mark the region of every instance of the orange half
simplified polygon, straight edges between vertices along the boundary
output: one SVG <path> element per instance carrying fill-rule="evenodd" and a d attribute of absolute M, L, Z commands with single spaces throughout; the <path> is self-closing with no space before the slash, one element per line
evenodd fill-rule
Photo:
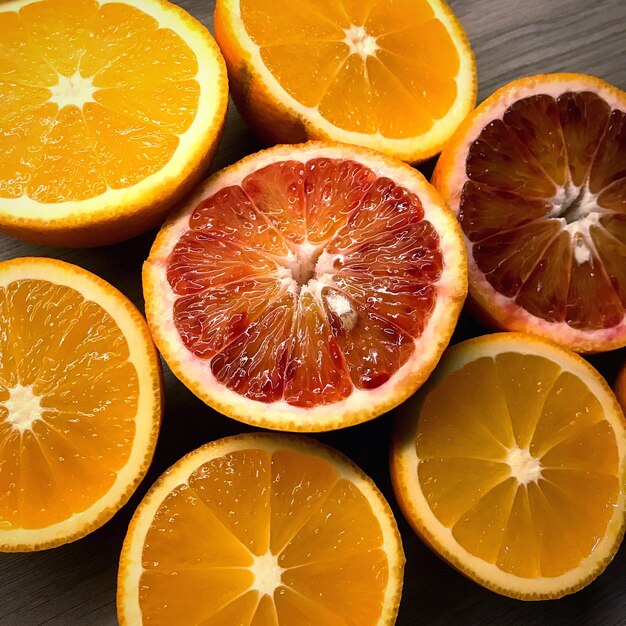
<path fill-rule="evenodd" d="M 77 539 L 102 525 L 128 500 L 146 472 L 153 455 L 161 418 L 161 374 L 159 360 L 144 320 L 131 303 L 111 285 L 79 267 L 51 259 L 23 258 L 0 263 L 0 551 L 27 551 L 53 547 Z"/>
<path fill-rule="evenodd" d="M 209 32 L 181 8 L 162 0 L 102 2 L 94 0 L 18 0 L 0 5 L 0 153 L 0 228 L 13 235 L 43 243 L 64 246 L 92 246 L 126 239 L 159 224 L 166 211 L 204 172 L 216 148 L 226 111 L 228 94 L 224 62 Z"/>
<path fill-rule="evenodd" d="M 163 625 L 180 624 L 274 626 L 340 626 L 348 623 L 363 626 L 390 626 L 395 623 L 401 593 L 404 559 L 400 537 L 390 508 L 372 481 L 343 455 L 316 442 L 291 436 L 257 433 L 220 439 L 195 450 L 166 471 L 141 502 L 131 522 L 120 559 L 117 601 L 120 624 L 136 626 L 143 624 Z"/>
<path fill-rule="evenodd" d="M 224 414 L 252 424 L 282 430 L 321 431 L 370 420 L 402 402 L 427 378 L 452 334 L 466 291 L 464 248 L 456 222 L 435 191 L 416 170 L 399 161 L 357 146 L 311 142 L 297 146 L 280 146 L 252 155 L 212 176 L 163 227 L 144 266 L 144 290 L 148 320 L 157 345 L 173 372 L 198 396 Z"/>
<path fill-rule="evenodd" d="M 437 153 L 474 105 L 476 92 L 476 69 L 474 57 L 461 24 L 443 0 L 341 0 L 217 0 L 215 15 L 215 34 L 228 65 L 234 100 L 249 125 L 270 143 L 299 142 L 314 139 L 332 140 L 366 146 L 410 162 L 423 160 Z"/>
<path fill-rule="evenodd" d="M 558 598 L 581 589 L 600 575 L 618 550 L 626 527 L 626 420 L 611 390 L 598 372 L 581 357 L 544 340 L 519 333 L 500 333 L 469 340 L 448 350 L 428 383 L 404 406 L 396 429 L 391 456 L 392 479 L 399 504 L 413 528 L 439 555 L 476 582 L 503 595 L 529 600 Z"/>

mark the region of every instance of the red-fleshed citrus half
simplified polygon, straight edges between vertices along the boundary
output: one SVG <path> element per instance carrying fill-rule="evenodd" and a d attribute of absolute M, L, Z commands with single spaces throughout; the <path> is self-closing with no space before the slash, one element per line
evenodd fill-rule
<path fill-rule="evenodd" d="M 497 91 L 469 116 L 446 147 L 438 163 L 433 181 L 461 223 L 468 249 L 470 294 L 481 313 L 498 328 L 538 334 L 578 352 L 604 351 L 626 345 L 626 93 L 597 78 L 578 74 L 549 74 L 516 80 Z"/>
<path fill-rule="evenodd" d="M 416 170 L 397 160 L 361 147 L 312 142 L 294 146 L 279 146 L 254 154 L 212 176 L 169 220 L 159 234 L 143 270 L 147 316 L 155 341 L 173 372 L 201 399 L 226 415 L 245 422 L 274 429 L 300 431 L 331 430 L 372 419 L 403 401 L 429 376 L 450 338 L 466 293 L 466 259 L 458 224 L 433 187 Z"/>

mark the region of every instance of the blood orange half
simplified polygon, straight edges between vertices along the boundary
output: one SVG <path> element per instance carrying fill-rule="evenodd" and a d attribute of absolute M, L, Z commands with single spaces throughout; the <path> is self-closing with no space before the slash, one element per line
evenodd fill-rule
<path fill-rule="evenodd" d="M 579 352 L 606 351 L 626 344 L 626 94 L 598 78 L 574 74 L 552 74 L 515 80 L 492 95 L 469 116 L 445 149 L 437 165 L 433 181 L 461 222 L 469 254 L 470 296 L 496 327 L 541 335 Z"/>
<path fill-rule="evenodd" d="M 147 315 L 155 340 L 170 368 L 197 396 L 226 415 L 248 423 L 281 430 L 318 431 L 334 429 L 372 419 L 403 401 L 427 378 L 450 338 L 466 293 L 466 261 L 459 226 L 436 192 L 414 168 L 362 147 L 312 142 L 294 146 L 279 146 L 257 153 L 214 175 L 162 228 L 144 267 L 144 286 Z"/>

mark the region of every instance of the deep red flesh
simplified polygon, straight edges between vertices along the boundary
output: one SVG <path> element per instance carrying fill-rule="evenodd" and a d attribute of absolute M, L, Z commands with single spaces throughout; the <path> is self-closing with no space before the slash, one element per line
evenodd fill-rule
<path fill-rule="evenodd" d="M 175 295 L 174 322 L 183 342 L 196 357 L 207 360 L 216 379 L 240 395 L 265 403 L 282 400 L 295 407 L 310 407 L 342 401 L 357 389 L 373 389 L 385 383 L 409 360 L 436 304 L 436 285 L 444 266 L 437 233 L 425 217 L 419 198 L 387 178 L 379 178 L 369 168 L 350 160 L 318 158 L 303 162 L 293 160 L 274 163 L 249 174 L 240 184 L 227 187 L 201 202 L 190 217 L 188 230 L 181 236 L 168 260 L 167 278 Z M 297 284 L 290 272 L 303 250 L 314 258 L 325 256 L 327 265 L 307 283 Z"/>
<path fill-rule="evenodd" d="M 463 229 L 472 246 L 473 259 L 493 288 L 535 316 L 550 322 L 564 322 L 573 328 L 584 331 L 615 327 L 623 321 L 626 304 L 626 230 L 622 225 L 626 214 L 626 112 L 611 109 L 604 99 L 591 92 L 566 92 L 556 99 L 544 93 L 521 99 L 507 109 L 501 119 L 490 121 L 470 147 L 466 163 L 467 181 L 462 190 L 459 218 Z"/>

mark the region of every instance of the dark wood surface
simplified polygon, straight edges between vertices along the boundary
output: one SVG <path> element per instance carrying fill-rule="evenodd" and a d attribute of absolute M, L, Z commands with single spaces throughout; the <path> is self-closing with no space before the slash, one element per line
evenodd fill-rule
<path fill-rule="evenodd" d="M 115 598 L 117 562 L 126 527 L 139 500 L 158 475 L 187 452 L 208 441 L 250 429 L 215 412 L 194 396 L 165 369 L 166 412 L 155 459 L 148 475 L 133 498 L 108 524 L 84 539 L 63 547 L 35 554 L 0 555 L 0 626 L 79 625 L 116 625 Z M 370 423 L 317 437 L 345 452 L 375 480 L 394 508 L 402 534 L 407 561 L 403 598 L 397 623 L 401 626 L 431 625 L 626 625 L 626 546 L 621 550 L 602 576 L 581 592 L 559 601 L 528 603 L 503 598 L 476 585 L 445 565 L 412 534 L 397 508 L 391 488 L 387 466 L 387 446 L 393 412 Z M 479 101 L 513 78 L 530 74 L 555 71 L 575 71 L 597 75 L 622 88 L 626 88 L 626 1 L 616 0 L 452 0 L 451 5 L 465 27 L 477 57 L 479 78 Z M 56 257 L 81 265 L 113 283 L 142 308 L 140 270 L 155 234 L 151 233 L 126 243 L 96 250 L 61 250 L 30 245 L 0 235 L 0 260 L 29 255 Z M 261 147 L 231 105 L 225 132 L 212 169 L 218 169 Z M 612 383 L 618 365 L 626 359 L 626 349 L 590 359 Z M 180 4 L 212 29 L 213 0 L 180 0 Z M 486 331 L 463 315 L 453 341 Z M 429 163 L 422 168 L 429 175 L 433 163 Z"/>

